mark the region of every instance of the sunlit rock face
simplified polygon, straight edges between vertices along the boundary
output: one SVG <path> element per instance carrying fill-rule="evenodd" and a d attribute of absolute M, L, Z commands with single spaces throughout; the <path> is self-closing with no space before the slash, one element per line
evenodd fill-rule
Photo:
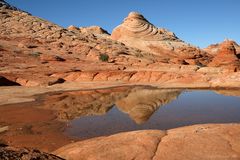
<path fill-rule="evenodd" d="M 240 64 L 239 53 L 238 53 L 240 48 L 236 42 L 230 40 L 226 40 L 222 42 L 223 43 L 212 45 L 210 46 L 205 49 L 207 51 L 211 54 L 215 56 L 214 57 L 211 63 L 208 64 L 208 66 L 217 67 L 221 67 L 230 68 L 238 70 L 240 69 Z"/>
<path fill-rule="evenodd" d="M 176 37 L 174 33 L 162 28 L 160 29 L 159 29 L 145 19 L 144 16 L 139 13 L 135 12 L 130 12 L 128 16 L 124 20 L 124 22 L 113 31 L 112 36 L 113 39 L 119 39 L 123 37 L 130 38 L 138 38 L 142 40 L 151 41 L 157 41 L 168 40 L 181 42 L 181 40 Z"/>
<path fill-rule="evenodd" d="M 222 159 L 227 160 L 236 160 L 240 159 L 240 149 L 239 144 L 240 124 L 201 124 L 197 125 L 177 128 L 175 129 L 167 130 L 167 133 L 159 130 L 147 130 L 128 132 L 121 133 L 109 136 L 98 137 L 93 139 L 72 143 L 62 147 L 53 153 L 67 159 L 76 160 L 82 159 L 95 160 L 134 160 L 132 159 L 141 160 L 214 160 L 218 160 Z"/>
<path fill-rule="evenodd" d="M 70 31 L 82 33 L 89 34 L 94 34 L 96 36 L 101 36 L 106 38 L 109 37 L 110 34 L 105 30 L 102 28 L 98 26 L 81 27 L 79 28 L 75 26 L 71 25 L 67 28 L 69 31 Z"/>
<path fill-rule="evenodd" d="M 145 122 L 150 118 L 152 114 L 162 106 L 176 99 L 181 92 L 178 90 L 171 90 L 151 89 L 142 89 L 140 90 L 136 89 L 129 93 L 127 97 L 120 100 L 116 102 L 117 107 L 123 112 L 127 113 L 137 124 L 141 124 Z"/>
<path fill-rule="evenodd" d="M 205 60 L 209 58 L 205 52 L 198 48 L 184 42 L 177 37 L 176 37 L 174 33 L 167 30 L 163 28 L 157 28 L 147 20 L 139 13 L 135 12 L 131 12 L 124 20 L 122 24 L 115 28 L 112 33 L 111 38 L 115 40 L 119 41 L 127 45 L 161 56 L 165 56 L 165 58 L 191 59 L 198 59 L 200 56 L 202 59 L 198 61 L 204 62 L 203 59 L 206 58 Z M 191 63 L 195 63 L 192 60 Z"/>

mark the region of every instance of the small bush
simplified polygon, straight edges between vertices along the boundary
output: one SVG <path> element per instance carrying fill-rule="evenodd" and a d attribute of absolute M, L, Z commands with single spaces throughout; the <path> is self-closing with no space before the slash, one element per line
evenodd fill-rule
<path fill-rule="evenodd" d="M 109 56 L 106 54 L 100 54 L 99 56 L 99 60 L 104 61 L 102 62 L 107 62 L 109 60 Z"/>
<path fill-rule="evenodd" d="M 58 61 L 62 62 L 67 61 L 65 59 L 59 56 L 55 56 L 56 61 Z"/>
<path fill-rule="evenodd" d="M 39 52 L 33 52 L 29 54 L 34 57 L 38 57 L 43 53 Z"/>
<path fill-rule="evenodd" d="M 199 61 L 196 65 L 201 68 L 201 67 L 205 67 L 207 66 L 201 63 Z"/>

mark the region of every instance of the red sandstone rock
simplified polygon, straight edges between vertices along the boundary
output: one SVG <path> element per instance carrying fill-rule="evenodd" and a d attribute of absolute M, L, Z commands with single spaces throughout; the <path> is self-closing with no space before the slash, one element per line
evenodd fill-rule
<path fill-rule="evenodd" d="M 202 67 L 202 64 L 207 64 L 211 58 L 195 47 L 187 44 L 177 38 L 173 33 L 163 29 L 158 29 L 148 22 L 142 15 L 135 13 L 131 13 L 125 20 L 123 24 L 116 28 L 116 32 L 113 32 L 112 37 L 129 40 L 132 42 L 142 41 L 143 46 L 149 43 L 148 48 L 157 53 L 161 53 L 161 56 L 130 47 L 122 43 L 100 35 L 104 32 L 99 27 L 81 28 L 85 31 L 72 26 L 68 30 L 49 22 L 30 15 L 24 12 L 7 7 L 0 7 L 0 52 L 0 75 L 5 77 L 11 81 L 26 86 L 43 86 L 56 84 L 60 78 L 64 83 L 73 82 L 79 83 L 82 82 L 106 83 L 113 82 L 121 83 L 142 84 L 148 85 L 152 84 L 167 87 L 210 87 L 213 81 L 216 87 L 220 84 L 216 83 L 223 76 L 231 76 L 229 72 L 236 71 L 232 64 L 226 64 L 227 67 Z M 108 62 L 103 62 L 98 58 L 102 54 L 107 54 L 109 58 Z M 237 80 L 231 79 L 231 83 L 224 81 L 224 86 L 228 85 L 233 86 L 238 84 Z M 138 26 L 141 24 L 147 28 Z M 152 44 L 153 39 L 156 44 Z M 237 48 L 237 44 L 233 45 Z"/>
<path fill-rule="evenodd" d="M 135 159 L 142 160 L 142 159 L 147 160 L 186 160 L 221 160 L 219 159 L 229 160 L 240 159 L 240 136 L 239 138 L 240 128 L 239 124 L 223 124 L 215 125 L 207 124 L 205 125 L 196 125 L 187 127 L 183 127 L 166 131 L 153 131 L 149 130 L 129 132 L 117 134 L 106 137 L 93 138 L 93 139 L 82 141 L 67 145 L 54 152 L 54 154 L 58 155 L 67 159 L 78 160 L 82 159 L 87 160 L 93 159 L 98 160 L 108 160 L 112 159 L 127 160 Z"/>
<path fill-rule="evenodd" d="M 234 46 L 234 42 L 232 41 L 227 40 L 223 42 L 222 43 L 217 45 L 217 48 L 215 47 L 211 49 L 210 48 L 212 47 L 210 47 L 206 50 L 209 50 L 210 53 L 215 55 L 215 56 L 212 61 L 212 62 L 208 64 L 208 66 L 212 66 L 217 67 L 223 66 L 228 68 L 232 68 L 233 72 L 236 69 L 240 69 L 240 61 L 237 56 L 236 48 Z"/>
<path fill-rule="evenodd" d="M 81 27 L 79 28 L 80 32 L 89 33 L 98 34 L 102 34 L 109 35 L 109 33 L 105 30 L 98 26 L 91 26 L 89 27 Z"/>

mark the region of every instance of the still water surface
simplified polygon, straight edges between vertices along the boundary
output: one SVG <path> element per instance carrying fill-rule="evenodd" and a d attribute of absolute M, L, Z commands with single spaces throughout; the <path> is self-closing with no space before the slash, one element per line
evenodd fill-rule
<path fill-rule="evenodd" d="M 222 90 L 218 91 L 204 90 L 177 90 L 136 87 L 133 88 L 111 89 L 81 92 L 62 95 L 56 99 L 57 103 L 55 101 L 53 107 L 60 108 L 64 106 L 66 115 L 59 114 L 61 118 L 70 120 L 69 125 L 66 131 L 67 134 L 75 137 L 86 138 L 112 134 L 125 131 L 149 129 L 169 129 L 188 125 L 208 123 L 223 123 L 240 122 L 240 91 L 236 90 Z"/>

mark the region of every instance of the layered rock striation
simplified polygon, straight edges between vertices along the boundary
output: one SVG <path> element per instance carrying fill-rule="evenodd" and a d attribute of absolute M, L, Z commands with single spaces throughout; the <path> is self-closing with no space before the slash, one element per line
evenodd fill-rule
<path fill-rule="evenodd" d="M 240 69 L 240 65 L 239 48 L 240 48 L 236 42 L 229 40 L 225 40 L 225 41 L 219 44 L 209 46 L 209 47 L 205 49 L 207 51 L 214 56 L 213 60 L 207 65 L 209 66 L 216 67 L 220 67 L 231 68 L 234 70 L 238 70 Z"/>
<path fill-rule="evenodd" d="M 112 33 L 111 38 L 115 40 L 119 41 L 125 44 L 142 50 L 147 51 L 156 55 L 164 56 L 166 58 L 174 58 L 179 60 L 184 60 L 188 63 L 207 63 L 207 58 L 212 57 L 200 49 L 186 43 L 178 38 L 174 33 L 167 30 L 163 28 L 157 28 L 146 19 L 139 13 L 135 12 L 131 12 L 124 20 L 122 24 L 115 28 Z M 188 59 L 198 59 L 193 62 Z"/>

